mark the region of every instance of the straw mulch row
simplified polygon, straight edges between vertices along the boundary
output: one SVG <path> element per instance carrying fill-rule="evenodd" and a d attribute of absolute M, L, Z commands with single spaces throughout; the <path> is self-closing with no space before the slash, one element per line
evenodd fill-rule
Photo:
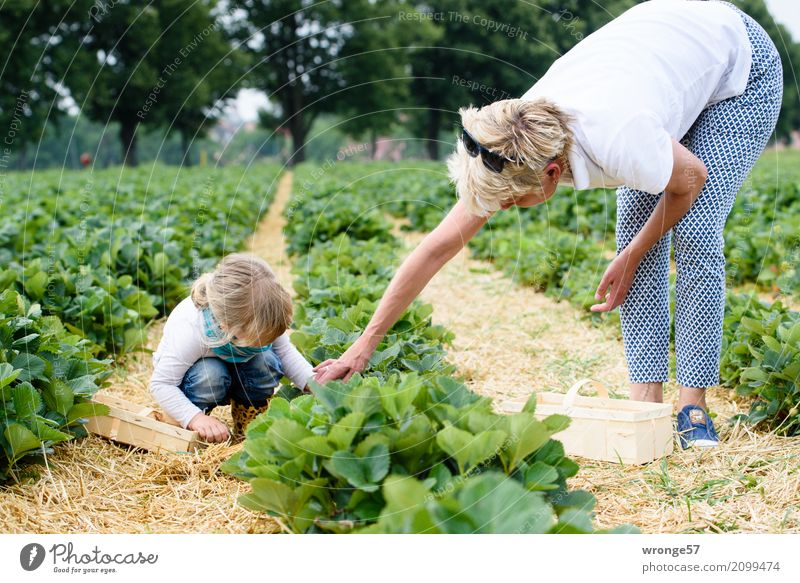
<path fill-rule="evenodd" d="M 736 400 L 727 389 L 717 388 L 709 393 L 709 404 L 723 443 L 715 451 L 677 451 L 667 459 L 643 466 L 630 466 L 575 458 L 582 468 L 570 485 L 591 491 L 597 497 L 597 527 L 604 528 L 623 523 L 635 524 L 645 533 L 728 532 L 780 533 L 800 532 L 800 438 L 783 438 L 727 423 L 734 414 L 747 411 L 748 403 Z M 475 391 L 491 396 L 498 401 L 536 391 L 564 391 L 579 378 L 591 377 L 605 384 L 614 395 L 627 396 L 627 376 L 622 345 L 615 326 L 594 326 L 567 302 L 556 303 L 540 293 L 518 285 L 486 263 L 471 259 L 465 250 L 443 269 L 423 292 L 423 298 L 434 305 L 434 322 L 444 325 L 456 334 L 448 356 Z M 665 402 L 677 402 L 677 388 L 672 382 L 665 387 Z M 421 238 L 415 234 L 408 237 L 409 247 Z"/>

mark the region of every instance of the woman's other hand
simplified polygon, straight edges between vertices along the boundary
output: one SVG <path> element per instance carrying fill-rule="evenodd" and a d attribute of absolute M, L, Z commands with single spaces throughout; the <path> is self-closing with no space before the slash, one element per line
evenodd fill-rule
<path fill-rule="evenodd" d="M 623 303 L 630 289 L 635 273 L 640 261 L 631 254 L 623 251 L 610 263 L 603 276 L 595 294 L 595 300 L 606 300 L 602 303 L 592 305 L 590 310 L 594 312 L 609 312 Z"/>

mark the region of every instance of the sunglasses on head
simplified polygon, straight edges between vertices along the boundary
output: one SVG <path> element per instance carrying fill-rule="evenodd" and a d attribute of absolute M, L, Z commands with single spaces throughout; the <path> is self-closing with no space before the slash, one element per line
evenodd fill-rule
<path fill-rule="evenodd" d="M 485 167 L 496 173 L 501 173 L 506 162 L 517 163 L 517 161 L 503 156 L 490 150 L 479 143 L 466 129 L 462 127 L 462 132 L 461 139 L 469 155 L 474 158 L 480 154 Z"/>

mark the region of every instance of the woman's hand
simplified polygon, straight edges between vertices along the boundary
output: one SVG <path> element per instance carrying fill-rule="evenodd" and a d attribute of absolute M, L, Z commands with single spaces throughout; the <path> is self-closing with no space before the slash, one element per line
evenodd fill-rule
<path fill-rule="evenodd" d="M 212 443 L 225 441 L 231 436 L 228 427 L 221 421 L 213 417 L 211 417 L 201 412 L 196 415 L 192 418 L 187 427 L 191 430 L 196 431 L 203 440 Z"/>
<path fill-rule="evenodd" d="M 315 366 L 313 370 L 316 374 L 315 381 L 322 384 L 328 381 L 341 379 L 345 381 L 349 380 L 355 373 L 363 371 L 367 366 L 374 349 L 364 345 L 363 336 L 361 336 L 337 359 L 329 359 Z"/>
<path fill-rule="evenodd" d="M 364 332 L 340 358 L 328 360 L 315 366 L 316 382 L 321 383 L 336 379 L 348 380 L 352 375 L 365 369 L 371 356 L 381 339 L 444 264 L 457 254 L 470 239 L 486 224 L 488 218 L 470 215 L 463 201 L 459 200 L 443 220 L 405 259 L 390 283 Z"/>
<path fill-rule="evenodd" d="M 623 250 L 610 264 L 606 270 L 597 289 L 595 296 L 596 301 L 605 299 L 604 303 L 592 305 L 590 310 L 594 312 L 609 312 L 623 303 L 632 284 L 635 273 L 641 259 Z M 611 289 L 610 294 L 606 297 L 609 286 Z"/>

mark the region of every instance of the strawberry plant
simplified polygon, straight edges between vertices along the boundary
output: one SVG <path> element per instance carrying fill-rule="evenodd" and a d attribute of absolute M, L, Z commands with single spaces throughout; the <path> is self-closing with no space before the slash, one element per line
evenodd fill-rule
<path fill-rule="evenodd" d="M 727 333 L 723 345 L 722 373 L 723 383 L 736 388 L 736 393 L 755 398 L 749 411 L 743 418 L 751 423 L 769 426 L 781 434 L 800 435 L 800 337 L 800 313 L 786 310 L 779 301 L 770 306 L 746 296 L 733 296 L 728 298 L 731 304 L 725 321 Z"/>
<path fill-rule="evenodd" d="M 456 380 L 446 376 L 420 377 L 415 372 L 381 379 L 355 376 L 349 381 L 313 386 L 313 395 L 302 395 L 290 401 L 274 397 L 267 412 L 250 424 L 243 449 L 223 464 L 223 470 L 248 481 L 253 491 L 239 498 L 243 506 L 281 518 L 295 532 L 375 532 L 593 532 L 591 512 L 595 500 L 588 492 L 567 490 L 566 479 L 576 473 L 579 466 L 564 455 L 562 445 L 550 438 L 570 422 L 557 414 L 539 422 L 532 413 L 532 402 L 525 411 L 510 416 L 493 413 L 490 399 L 477 396 Z"/>
<path fill-rule="evenodd" d="M 265 166 L 242 175 L 239 169 L 196 169 L 189 173 L 158 166 L 151 169 L 126 170 L 121 177 L 118 169 L 93 172 L 40 172 L 32 178 L 13 174 L 6 178 L 11 194 L 5 201 L 10 210 L 0 222 L 0 289 L 11 288 L 40 303 L 45 314 L 58 316 L 71 330 L 96 342 L 109 352 L 120 355 L 142 344 L 145 326 L 154 316 L 163 315 L 184 297 L 193 278 L 213 266 L 220 256 L 239 247 L 253 230 L 261 212 L 267 209 L 274 193 L 268 186 L 277 173 L 277 167 Z"/>
<path fill-rule="evenodd" d="M 613 248 L 615 199 L 612 191 L 596 190 L 578 193 L 564 187 L 541 207 L 497 212 L 469 245 L 476 256 L 493 262 L 521 284 L 530 285 L 559 300 L 567 299 L 582 309 L 596 322 L 618 321 L 618 310 L 608 314 L 589 313 L 588 308 L 596 302 L 594 294 Z M 722 382 L 741 394 L 755 398 L 750 412 L 744 419 L 785 433 L 800 434 L 799 424 L 796 369 L 798 360 L 792 327 L 800 316 L 778 304 L 768 307 L 730 293 L 723 334 Z M 762 165 L 754 171 L 752 182 L 757 188 L 746 187 L 739 194 L 725 228 L 728 282 L 735 284 L 754 282 L 759 287 L 791 296 L 800 288 L 800 182 L 797 175 L 775 179 L 774 168 Z M 435 227 L 454 203 L 453 191 L 441 166 L 428 163 L 412 163 L 400 170 L 389 164 L 352 165 L 344 171 L 347 182 L 360 185 L 356 195 L 385 206 L 394 216 L 407 220 L 403 228 L 426 231 Z"/>
<path fill-rule="evenodd" d="M 299 276 L 294 285 L 298 301 L 295 319 L 298 329 L 292 333 L 292 341 L 314 364 L 337 357 L 357 338 L 368 322 L 398 262 L 392 245 L 374 240 L 356 242 L 344 234 L 329 245 L 315 245 L 307 257 L 295 265 L 295 273 Z M 448 373 L 454 370 L 445 360 L 444 345 L 452 339 L 452 334 L 440 326 L 431 325 L 432 307 L 417 300 L 393 326 L 377 348 L 370 361 L 370 373 L 385 376 L 394 372 L 407 371 Z"/>
<path fill-rule="evenodd" d="M 67 331 L 56 316 L 43 316 L 39 304 L 31 303 L 12 289 L 0 292 L 0 423 L 0 482 L 12 476 L 15 465 L 36 455 L 50 453 L 52 445 L 86 434 L 82 424 L 87 416 L 106 413 L 105 406 L 89 402 L 90 398 L 98 388 L 100 382 L 110 374 L 109 361 L 98 360 L 93 355 L 89 341 Z"/>

